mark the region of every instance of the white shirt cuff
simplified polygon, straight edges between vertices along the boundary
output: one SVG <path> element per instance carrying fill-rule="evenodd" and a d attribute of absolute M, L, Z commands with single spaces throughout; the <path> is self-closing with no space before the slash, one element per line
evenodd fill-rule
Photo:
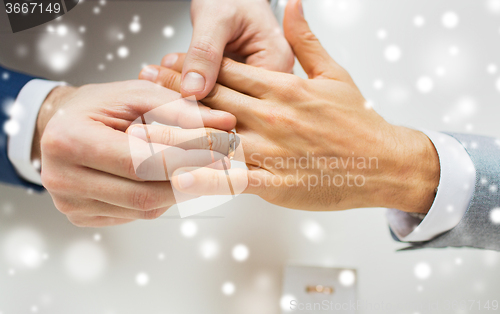
<path fill-rule="evenodd" d="M 22 88 L 9 112 L 11 121 L 14 121 L 19 130 L 18 132 L 9 135 L 8 144 L 8 157 L 19 175 L 24 179 L 32 183 L 42 185 L 40 172 L 36 165 L 31 160 L 31 155 L 32 143 L 39 111 L 41 106 L 50 92 L 58 86 L 67 84 L 63 82 L 56 82 L 38 79 L 33 79 Z"/>
<path fill-rule="evenodd" d="M 442 133 L 431 131 L 422 131 L 427 135 L 434 145 L 439 156 L 440 164 L 440 179 L 437 193 L 433 204 L 429 211 L 423 220 L 413 217 L 406 213 L 395 209 L 389 209 L 387 215 L 390 227 L 398 238 L 402 241 L 407 242 L 419 242 L 431 240 L 436 236 L 452 229 L 460 222 L 469 207 L 475 188 L 476 176 L 476 170 L 470 156 L 460 142 L 451 136 Z"/>

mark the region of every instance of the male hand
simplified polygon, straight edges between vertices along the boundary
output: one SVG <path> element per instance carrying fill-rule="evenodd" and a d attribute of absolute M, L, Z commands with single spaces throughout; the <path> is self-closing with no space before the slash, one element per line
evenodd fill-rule
<path fill-rule="evenodd" d="M 219 83 L 203 101 L 207 106 L 233 113 L 238 120 L 237 129 L 244 151 L 249 170 L 230 169 L 231 184 L 247 186 L 245 192 L 255 194 L 272 203 L 285 207 L 310 210 L 337 210 L 368 207 L 390 207 L 409 212 L 426 213 L 432 205 L 440 176 L 439 160 L 432 142 L 421 132 L 389 124 L 369 106 L 347 72 L 330 57 L 310 30 L 303 16 L 300 0 L 291 0 L 287 5 L 284 24 L 285 36 L 309 78 L 305 80 L 293 75 L 273 72 L 224 59 L 218 79 Z M 173 185 L 182 192 L 197 195 L 214 195 L 223 193 L 218 187 L 228 179 L 223 171 L 204 168 L 189 167 L 176 170 L 173 179 Z M 154 82 L 175 90 L 179 85 L 182 60 L 181 56 L 171 69 L 157 67 L 160 71 Z M 151 138 L 155 142 L 162 143 L 160 138 Z"/>
<path fill-rule="evenodd" d="M 41 174 L 43 184 L 52 196 L 55 205 L 74 225 L 96 227 L 120 224 L 137 219 L 150 219 L 157 218 L 176 202 L 167 172 L 160 160 L 161 171 L 155 171 L 154 159 L 147 159 L 151 154 L 147 140 L 147 134 L 162 138 L 162 145 L 153 145 L 156 152 L 161 151 L 170 166 L 169 173 L 181 166 L 210 166 L 223 170 L 222 163 L 213 164 L 214 157 L 223 161 L 224 147 L 214 147 L 215 152 L 207 154 L 209 146 L 205 138 L 205 129 L 192 121 L 203 121 L 204 126 L 230 131 L 235 127 L 236 120 L 233 115 L 192 103 L 198 116 L 193 118 L 193 112 L 179 105 L 164 107 L 174 101 L 182 102 L 180 94 L 146 81 L 128 81 L 105 84 L 90 85 L 79 87 L 57 87 L 48 97 L 40 110 L 33 147 L 33 158 L 41 158 L 42 168 Z M 148 126 L 147 131 L 140 125 L 130 126 L 133 121 L 151 111 L 166 108 L 157 122 L 183 128 Z M 132 156 L 139 158 L 144 153 L 142 175 L 136 170 Z M 146 148 L 144 152 L 132 150 L 133 145 Z M 221 134 L 226 132 L 213 130 Z M 131 136 L 125 134 L 126 129 Z M 194 196 L 186 196 L 186 200 Z"/>
<path fill-rule="evenodd" d="M 191 43 L 182 70 L 182 80 L 181 93 L 184 97 L 195 95 L 197 100 L 206 97 L 215 85 L 224 53 L 225 54 L 248 64 L 270 70 L 285 72 L 291 72 L 293 68 L 294 58 L 292 51 L 283 34 L 267 0 L 192 0 L 191 13 L 194 30 Z M 163 63 L 166 67 L 175 63 L 177 55 L 170 54 L 163 59 Z"/>

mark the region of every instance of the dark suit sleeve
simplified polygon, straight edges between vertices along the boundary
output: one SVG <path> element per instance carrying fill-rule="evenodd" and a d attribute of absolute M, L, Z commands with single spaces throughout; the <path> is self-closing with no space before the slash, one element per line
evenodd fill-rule
<path fill-rule="evenodd" d="M 457 134 L 448 134 L 460 142 L 464 147 L 468 153 L 476 169 L 476 181 L 474 193 L 468 208 L 461 221 L 457 226 L 427 242 L 414 243 L 407 249 L 430 248 L 459 247 L 469 247 L 494 250 L 500 251 L 500 140 L 488 137 L 471 135 Z"/>
<path fill-rule="evenodd" d="M 5 122 L 9 120 L 9 117 L 7 112 L 9 104 L 13 103 L 17 97 L 23 86 L 35 77 L 16 72 L 5 68 L 0 65 L 0 103 L 1 107 L 0 114 L 0 182 L 32 189 L 39 191 L 44 190 L 41 186 L 30 183 L 20 177 L 9 160 L 7 150 L 8 140 L 8 136 L 5 132 L 4 127 Z"/>

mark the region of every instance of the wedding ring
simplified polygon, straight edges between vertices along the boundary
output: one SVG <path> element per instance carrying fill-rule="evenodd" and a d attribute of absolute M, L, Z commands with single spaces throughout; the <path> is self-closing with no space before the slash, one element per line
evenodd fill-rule
<path fill-rule="evenodd" d="M 312 286 L 306 286 L 306 292 L 309 293 L 320 293 L 328 295 L 333 294 L 334 290 L 334 288 L 329 286 L 318 285 Z"/>
<path fill-rule="evenodd" d="M 228 131 L 228 151 L 226 155 L 231 161 L 234 158 L 235 152 L 238 145 L 238 139 L 234 131 Z M 215 162 L 215 160 L 213 152 L 213 144 L 212 135 L 211 131 L 207 130 L 207 139 L 210 152 L 211 150 L 212 161 Z"/>
<path fill-rule="evenodd" d="M 207 137 L 210 153 L 211 155 L 212 163 L 215 163 L 215 159 L 214 154 L 212 149 L 213 143 L 211 136 L 212 136 L 212 135 L 211 131 L 207 130 Z"/>
<path fill-rule="evenodd" d="M 233 131 L 229 131 L 228 133 L 229 139 L 228 151 L 227 155 L 230 161 L 231 160 L 234 158 L 234 157 L 237 145 L 237 141 L 235 133 Z"/>

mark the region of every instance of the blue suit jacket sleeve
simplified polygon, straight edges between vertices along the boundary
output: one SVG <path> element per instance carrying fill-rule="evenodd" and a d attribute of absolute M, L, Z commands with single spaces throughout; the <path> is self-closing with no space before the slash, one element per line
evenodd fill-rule
<path fill-rule="evenodd" d="M 5 132 L 4 127 L 5 122 L 10 119 L 7 113 L 7 106 L 14 101 L 25 84 L 36 77 L 34 77 L 10 70 L 3 68 L 0 64 L 0 103 L 1 107 L 0 114 L 0 182 L 18 186 L 21 186 L 39 191 L 43 189 L 41 186 L 33 184 L 21 178 L 17 173 L 15 169 L 9 160 L 7 152 L 8 136 Z"/>

